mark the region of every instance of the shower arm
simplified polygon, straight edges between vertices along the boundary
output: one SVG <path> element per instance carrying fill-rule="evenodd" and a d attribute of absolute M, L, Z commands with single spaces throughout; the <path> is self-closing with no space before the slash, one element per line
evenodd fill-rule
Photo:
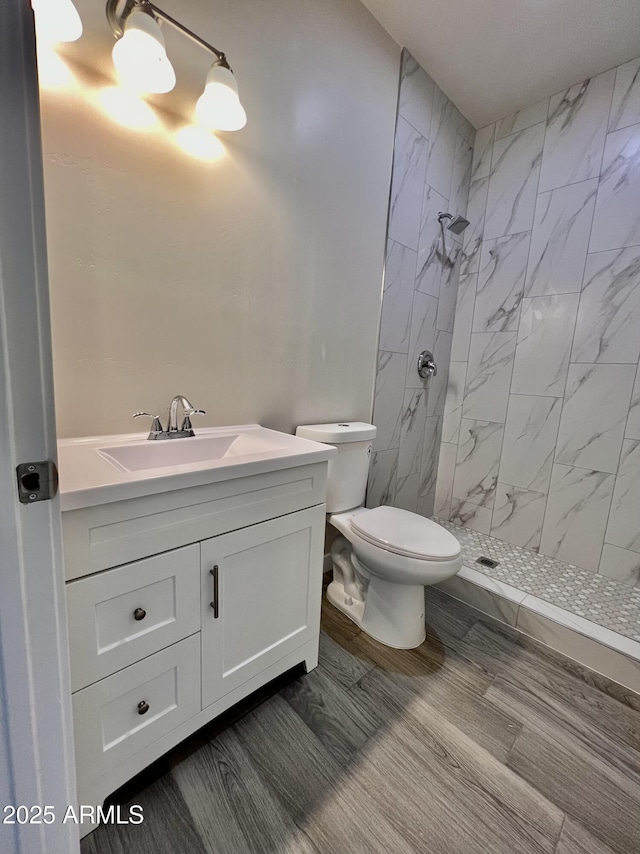
<path fill-rule="evenodd" d="M 446 248 L 445 232 L 444 225 L 444 220 L 446 219 L 453 220 L 453 214 L 440 212 L 438 215 L 438 221 L 440 225 L 441 229 L 442 240 L 443 246 L 443 254 L 445 261 L 448 261 L 448 256 Z"/>

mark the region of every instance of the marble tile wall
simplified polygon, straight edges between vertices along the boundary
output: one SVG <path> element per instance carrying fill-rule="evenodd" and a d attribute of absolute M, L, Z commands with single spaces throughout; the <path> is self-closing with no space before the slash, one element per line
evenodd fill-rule
<path fill-rule="evenodd" d="M 464 236 L 436 489 L 435 512 L 441 518 L 620 581 L 640 587 L 640 177 L 640 63 L 640 58 L 594 77 L 476 132 L 467 215 L 471 223 Z"/>
<path fill-rule="evenodd" d="M 462 237 L 447 233 L 445 254 L 437 217 L 440 211 L 466 214 L 474 148 L 474 129 L 407 51 L 403 51 L 391 192 L 384 288 L 373 419 L 378 429 L 368 483 L 367 507 L 389 504 L 429 516 L 433 513 L 438 465 L 443 429 L 449 443 L 458 437 L 465 377 L 458 370 L 447 385 L 462 259 Z M 420 379 L 416 366 L 419 353 L 425 349 L 433 351 L 438 368 L 437 376 L 427 381 Z M 497 376 L 510 348 L 498 338 L 486 345 L 493 350 Z M 452 389 L 460 394 L 460 406 L 444 422 L 445 398 Z M 497 331 L 506 328 L 500 319 L 493 321 Z M 512 250 L 512 264 L 518 263 L 517 249 Z M 515 331 L 508 336 L 515 347 Z"/>

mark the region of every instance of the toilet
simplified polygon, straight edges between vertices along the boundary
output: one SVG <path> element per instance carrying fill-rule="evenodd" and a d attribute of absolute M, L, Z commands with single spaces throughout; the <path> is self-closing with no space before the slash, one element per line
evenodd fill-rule
<path fill-rule="evenodd" d="M 333 579 L 326 590 L 329 601 L 374 639 L 394 648 L 415 648 L 425 640 L 424 588 L 454 576 L 462 566 L 461 546 L 452 534 L 431 520 L 408 511 L 388 506 L 366 509 L 364 503 L 373 441 L 377 427 L 361 422 L 305 425 L 298 427 L 296 433 L 300 437 L 335 446 L 339 454 L 329 461 L 327 497 L 328 522 L 339 532 L 332 545 Z"/>

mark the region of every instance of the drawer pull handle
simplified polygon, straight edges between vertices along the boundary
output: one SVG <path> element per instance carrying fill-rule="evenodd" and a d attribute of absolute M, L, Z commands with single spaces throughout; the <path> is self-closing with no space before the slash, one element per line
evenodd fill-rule
<path fill-rule="evenodd" d="M 139 621 L 143 620 L 146 616 L 146 612 L 144 609 L 140 608 L 136 608 L 133 615 L 135 620 Z"/>
<path fill-rule="evenodd" d="M 149 710 L 149 705 L 146 701 L 142 701 L 140 702 L 139 702 L 137 707 L 139 715 L 143 715 L 147 713 Z"/>
<path fill-rule="evenodd" d="M 214 565 L 213 569 L 209 570 L 213 580 L 213 599 L 210 603 L 210 607 L 214 609 L 214 619 L 217 619 L 219 615 L 219 569 L 218 565 Z"/>

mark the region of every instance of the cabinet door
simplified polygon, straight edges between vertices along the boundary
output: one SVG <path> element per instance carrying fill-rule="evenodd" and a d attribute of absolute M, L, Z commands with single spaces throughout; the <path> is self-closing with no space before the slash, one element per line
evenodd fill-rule
<path fill-rule="evenodd" d="M 202 704 L 204 708 L 319 634 L 325 516 L 325 506 L 321 505 L 202 542 Z"/>

